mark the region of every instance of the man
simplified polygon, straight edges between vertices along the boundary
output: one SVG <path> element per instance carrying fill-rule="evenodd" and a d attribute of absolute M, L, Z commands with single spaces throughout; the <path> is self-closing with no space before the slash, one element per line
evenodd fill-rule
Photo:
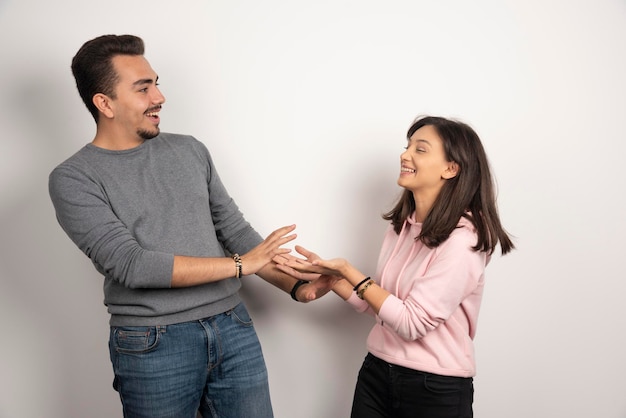
<path fill-rule="evenodd" d="M 241 276 L 255 274 L 301 301 L 313 300 L 329 290 L 322 284 L 305 286 L 275 268 L 272 258 L 290 251 L 282 247 L 295 238 L 293 225 L 279 228 L 263 240 L 244 218 L 222 184 L 207 148 L 193 137 L 159 132 L 160 111 L 165 99 L 158 87 L 158 76 L 144 57 L 144 41 L 133 35 L 105 35 L 86 42 L 73 58 L 72 69 L 80 95 L 96 122 L 97 130 L 93 140 L 50 173 L 49 190 L 59 223 L 73 241 L 92 261 L 95 267 L 104 277 L 104 301 L 110 315 L 110 355 L 114 371 L 114 388 L 119 392 L 125 417 L 195 417 L 197 411 L 204 417 L 272 417 L 266 368 L 260 345 L 250 318 L 238 294 Z"/>

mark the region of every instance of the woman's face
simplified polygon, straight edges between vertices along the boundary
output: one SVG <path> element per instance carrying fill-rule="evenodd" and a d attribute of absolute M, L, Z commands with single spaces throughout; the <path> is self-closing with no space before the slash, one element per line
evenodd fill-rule
<path fill-rule="evenodd" d="M 456 164 L 447 160 L 445 154 L 442 140 L 434 127 L 429 124 L 420 128 L 409 138 L 406 151 L 401 154 L 401 171 L 397 184 L 413 192 L 417 204 L 419 200 L 426 200 L 432 203 L 445 183 L 446 180 L 456 175 Z"/>

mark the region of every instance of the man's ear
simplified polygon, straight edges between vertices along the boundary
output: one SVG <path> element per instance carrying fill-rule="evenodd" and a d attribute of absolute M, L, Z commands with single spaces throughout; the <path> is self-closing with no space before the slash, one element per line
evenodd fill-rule
<path fill-rule="evenodd" d="M 111 100 L 110 97 L 102 93 L 96 93 L 92 99 L 93 103 L 102 115 L 108 118 L 113 118 L 114 114 L 111 104 Z"/>
<path fill-rule="evenodd" d="M 452 161 L 453 162 L 449 162 L 448 166 L 442 175 L 443 179 L 450 179 L 455 177 L 458 173 L 460 168 L 458 164 L 456 162 Z"/>

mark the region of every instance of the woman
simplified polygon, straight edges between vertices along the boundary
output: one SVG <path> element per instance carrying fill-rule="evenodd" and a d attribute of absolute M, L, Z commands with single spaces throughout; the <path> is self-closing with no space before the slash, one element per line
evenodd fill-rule
<path fill-rule="evenodd" d="M 463 123 L 439 117 L 426 116 L 417 119 L 407 131 L 408 144 L 400 159 L 401 167 L 398 182 L 405 190 L 394 208 L 382 217 L 391 223 L 384 237 L 376 273 L 371 279 L 343 258 L 324 260 L 302 247 L 295 248 L 306 260 L 282 256 L 281 269 L 303 279 L 309 273 L 320 273 L 328 281 L 336 280 L 332 290 L 358 310 L 376 315 L 376 322 L 367 339 L 368 352 L 358 376 L 352 410 L 352 418 L 373 417 L 472 417 L 474 360 L 473 344 L 484 283 L 484 270 L 498 243 L 504 255 L 515 247 L 499 220 L 492 178 L 487 158 L 479 138 L 472 128 Z M 292 293 L 294 298 L 308 293 L 302 280 Z"/>

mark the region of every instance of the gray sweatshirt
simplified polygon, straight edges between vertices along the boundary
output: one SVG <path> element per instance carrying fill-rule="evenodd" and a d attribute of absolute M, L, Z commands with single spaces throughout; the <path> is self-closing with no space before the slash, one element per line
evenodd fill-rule
<path fill-rule="evenodd" d="M 138 326 L 165 325 L 199 319 L 226 311 L 239 303 L 240 280 L 233 278 L 188 288 L 170 288 L 174 255 L 209 257 L 225 257 L 225 252 L 245 254 L 263 240 L 245 219 L 221 182 L 209 153 L 203 144 L 190 136 L 162 133 L 132 150 L 110 151 L 88 144 L 52 171 L 49 178 L 49 191 L 60 225 L 72 240 L 91 260 L 96 268 L 104 277 L 104 303 L 111 315 L 110 324 L 114 326 Z"/>

